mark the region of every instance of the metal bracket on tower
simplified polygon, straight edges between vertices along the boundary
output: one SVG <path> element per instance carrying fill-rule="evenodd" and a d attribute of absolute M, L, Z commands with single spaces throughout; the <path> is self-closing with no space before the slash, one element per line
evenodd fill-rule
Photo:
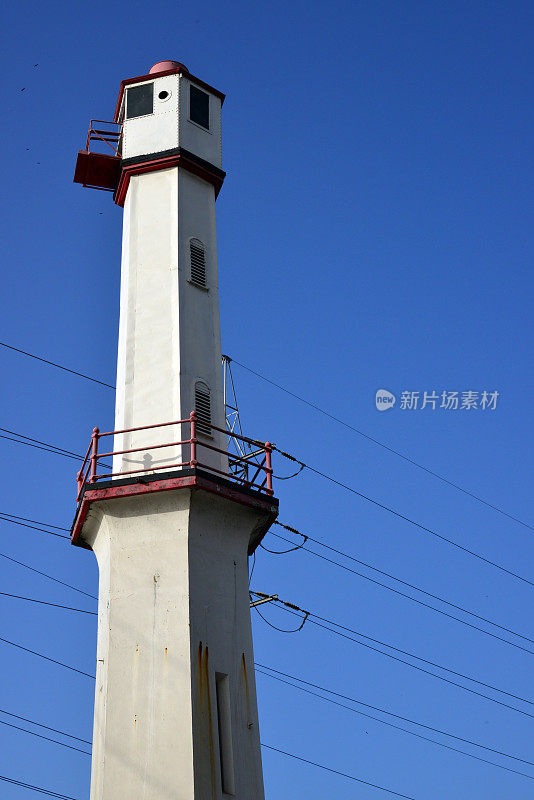
<path fill-rule="evenodd" d="M 258 467 L 264 455 L 264 448 L 256 448 L 229 435 L 228 442 L 229 472 L 237 479 L 248 480 L 249 469 Z M 235 387 L 231 369 L 231 358 L 223 353 L 222 357 L 223 373 L 223 393 L 225 410 L 226 426 L 228 434 L 234 434 L 243 435 Z M 244 458 L 249 463 L 243 463 Z"/>
<path fill-rule="evenodd" d="M 255 591 L 249 593 L 261 598 L 250 602 L 250 608 L 252 608 L 270 602 L 276 601 L 280 598 L 277 594 L 273 595 L 268 595 L 264 593 Z"/>

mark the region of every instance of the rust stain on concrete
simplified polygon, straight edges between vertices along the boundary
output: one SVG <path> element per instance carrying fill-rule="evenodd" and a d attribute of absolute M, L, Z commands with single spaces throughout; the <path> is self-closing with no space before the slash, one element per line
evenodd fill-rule
<path fill-rule="evenodd" d="M 212 793 L 213 800 L 217 800 L 216 767 L 214 744 L 213 725 L 212 709 L 209 676 L 209 651 L 206 645 L 204 656 L 204 664 L 207 694 L 208 722 L 209 748 L 210 758 Z"/>
<path fill-rule="evenodd" d="M 199 695 L 202 699 L 203 687 L 203 683 L 202 660 L 202 643 L 200 641 L 198 651 L 198 661 L 199 683 Z"/>
<path fill-rule="evenodd" d="M 246 665 L 245 655 L 246 654 L 242 653 L 242 669 L 244 677 L 245 685 L 245 689 L 247 700 L 247 707 L 248 705 L 248 701 L 249 697 L 248 692 L 248 679 Z"/>
<path fill-rule="evenodd" d="M 249 695 L 248 679 L 245 654 L 243 651 L 241 659 L 241 670 L 243 675 L 245 691 L 246 703 L 247 726 L 250 731 L 253 726 L 253 720 L 251 714 L 251 705 Z"/>

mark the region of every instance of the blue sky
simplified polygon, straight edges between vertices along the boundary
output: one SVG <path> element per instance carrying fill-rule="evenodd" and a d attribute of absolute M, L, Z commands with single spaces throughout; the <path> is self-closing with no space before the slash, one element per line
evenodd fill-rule
<path fill-rule="evenodd" d="M 107 195 L 72 184 L 76 151 L 84 145 L 89 118 L 111 119 L 120 80 L 147 72 L 153 62 L 172 57 L 227 94 L 223 116 L 223 154 L 228 176 L 217 203 L 223 349 L 232 357 L 531 525 L 532 399 L 531 340 L 532 274 L 533 6 L 523 2 L 197 3 L 179 5 L 157 1 L 147 5 L 127 3 L 15 3 L 4 12 L 2 259 L 3 305 L 0 340 L 113 384 L 116 358 L 122 212 Z M 533 581 L 533 530 L 498 513 L 234 366 L 245 432 L 271 441 L 364 494 Z M 441 748 L 257 675 L 263 742 L 420 800 L 525 800 L 533 795 L 531 780 Z M 394 575 L 532 639 L 532 586 L 484 563 L 306 470 L 292 481 L 279 482 L 280 520 Z M 532 695 L 531 655 L 415 604 L 300 550 L 280 557 L 259 550 L 252 584 L 325 617 L 528 700 Z M 253 617 L 256 660 L 353 698 L 531 761 L 532 720 L 306 623 L 298 635 L 280 634 Z M 72 451 L 83 451 L 92 426 L 112 427 L 114 392 L 1 348 L 0 426 Z M 92 732 L 93 681 L 1 642 L 0 708 L 87 739 Z M 68 528 L 74 515 L 75 461 L 2 439 L 2 511 Z M 0 597 L 2 637 L 91 673 L 95 664 L 95 617 Z M 0 725 L 0 774 L 84 800 L 89 796 L 90 758 Z M 0 552 L 95 594 L 98 580 L 95 557 L 62 539 L 0 521 Z M 264 773 L 268 800 L 386 797 L 385 793 L 265 750 Z M 95 602 L 0 557 L 2 591 L 92 610 Z M 496 410 L 401 409 L 401 391 L 499 391 Z M 412 727 L 425 735 L 534 776 L 533 767 Z M 379 387 L 397 395 L 395 408 L 379 414 L 373 400 Z M 2 798 L 21 800 L 37 796 L 27 789 L 3 783 Z M 266 606 L 269 622 L 289 629 L 295 620 Z M 483 627 L 534 651 L 533 644 L 480 622 Z M 529 713 L 533 706 L 487 691 Z M 285 546 L 270 535 L 266 547 Z M 292 465 L 278 461 L 281 475 Z"/>

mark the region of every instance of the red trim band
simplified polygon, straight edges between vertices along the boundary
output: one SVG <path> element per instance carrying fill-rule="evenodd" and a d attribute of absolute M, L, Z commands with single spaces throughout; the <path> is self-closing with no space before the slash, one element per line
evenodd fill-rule
<path fill-rule="evenodd" d="M 117 188 L 114 195 L 115 204 L 123 207 L 128 189 L 131 176 L 179 166 L 213 185 L 215 189 L 215 198 L 219 193 L 226 174 L 222 171 L 212 171 L 206 166 L 200 164 L 190 156 L 181 152 L 174 155 L 158 158 L 124 167 L 122 169 Z"/>
<path fill-rule="evenodd" d="M 278 515 L 277 499 L 273 504 L 271 497 L 262 496 L 252 496 L 217 481 L 209 479 L 199 475 L 189 475 L 158 480 L 147 483 L 137 482 L 112 487 L 92 488 L 87 488 L 79 504 L 71 531 L 71 544 L 87 548 L 87 546 L 80 537 L 92 503 L 102 501 L 124 497 L 130 497 L 157 492 L 186 488 L 202 489 L 227 499 L 255 509 L 269 513 L 269 520 L 256 532 L 252 552 Z"/>

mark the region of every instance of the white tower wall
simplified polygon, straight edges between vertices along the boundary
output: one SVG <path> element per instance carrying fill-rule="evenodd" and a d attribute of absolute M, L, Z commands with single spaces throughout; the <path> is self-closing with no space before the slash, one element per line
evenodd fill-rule
<path fill-rule="evenodd" d="M 84 530 L 84 537 L 97 556 L 100 576 L 96 690 L 90 800 L 221 800 L 229 795 L 241 800 L 263 800 L 263 790 L 248 592 L 247 552 L 250 536 L 260 521 L 258 512 L 202 491 L 179 490 L 99 503 Z"/>
<path fill-rule="evenodd" d="M 179 166 L 131 177 L 124 207 L 120 315 L 115 430 L 186 419 L 194 408 L 196 382 L 209 386 L 213 424 L 224 429 L 225 419 L 222 381 L 215 215 L 215 193 L 212 185 Z M 180 461 L 180 448 L 149 450 L 148 445 L 189 439 L 189 426 L 180 427 L 151 429 L 116 436 L 114 450 L 124 450 L 146 446 L 148 451 L 115 456 L 114 473 Z M 193 237 L 205 246 L 206 272 L 206 290 L 191 283 L 190 241 Z M 226 471 L 228 458 L 200 446 L 197 455 L 201 463 Z M 199 441 L 225 449 L 226 435 L 213 430 L 211 437 L 198 434 Z M 189 448 L 183 448 L 185 461 L 189 459 Z"/>

